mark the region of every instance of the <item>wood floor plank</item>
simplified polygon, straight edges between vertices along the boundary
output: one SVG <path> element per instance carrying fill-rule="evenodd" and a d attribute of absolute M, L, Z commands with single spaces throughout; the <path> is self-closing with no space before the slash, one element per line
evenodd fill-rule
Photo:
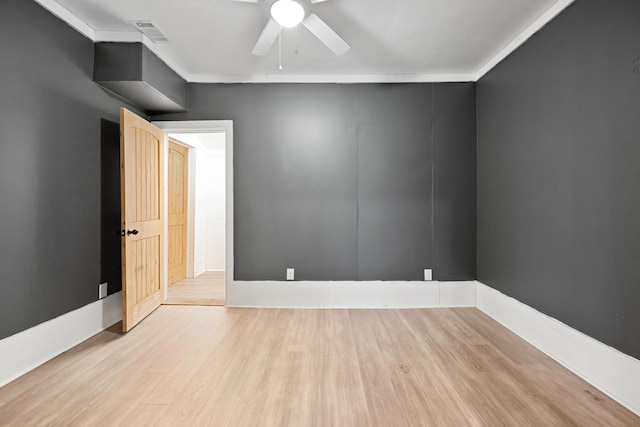
<path fill-rule="evenodd" d="M 60 356 L 52 361 L 61 358 L 71 358 L 71 362 L 62 370 L 50 376 L 33 387 L 17 396 L 0 408 L 0 422 L 4 414 L 14 414 L 13 421 L 18 425 L 30 425 L 37 418 L 50 423 L 56 423 L 59 417 L 69 420 L 77 416 L 110 387 L 118 385 L 118 381 L 143 368 L 145 359 L 150 360 L 148 355 L 156 351 L 156 347 L 163 339 L 163 335 L 156 333 L 154 328 L 166 331 L 173 321 L 170 309 L 156 312 L 151 315 L 152 322 L 141 324 L 129 333 L 123 335 L 117 325 L 98 335 L 110 335 L 115 338 L 105 347 L 89 347 L 79 354 L 75 354 L 75 349 Z M 64 393 L 52 393 L 52 383 L 59 390 Z M 32 410 L 25 412 L 20 409 L 26 405 Z M 36 371 L 29 374 L 40 378 L 40 373 Z M 191 315 L 189 311 L 185 311 L 185 315 Z M 185 308 L 191 311 L 195 308 Z"/>
<path fill-rule="evenodd" d="M 151 427 L 156 425 L 163 417 L 169 405 L 151 404 L 139 404 L 133 408 L 130 415 L 119 425 L 122 427 L 129 427 L 133 426 L 138 427 Z M 116 425 L 112 423 L 111 425 Z"/>
<path fill-rule="evenodd" d="M 121 371 L 121 376 L 110 376 L 107 383 L 99 383 L 99 392 L 95 393 L 93 398 L 72 422 L 76 425 L 116 425 L 131 415 L 132 408 L 142 403 L 145 397 L 161 383 L 173 367 L 192 352 L 196 344 L 206 334 L 206 328 L 217 316 L 210 316 L 209 312 L 200 307 L 190 307 L 190 321 L 185 323 L 182 317 L 181 328 L 160 330 L 156 334 L 156 343 L 138 356 L 126 361 Z M 170 308 L 172 312 L 176 308 Z M 118 387 L 117 393 L 114 387 Z"/>
<path fill-rule="evenodd" d="M 170 407 L 159 425 L 169 426 L 182 425 L 194 425 L 201 412 L 206 409 L 206 405 L 212 398 L 213 402 L 226 391 L 228 395 L 232 393 L 235 380 L 243 373 L 244 354 L 252 348 L 251 341 L 240 332 L 247 331 L 247 335 L 253 328 L 255 324 L 259 324 L 259 312 L 253 314 L 248 310 L 241 310 L 241 315 L 235 321 L 229 331 L 211 351 L 205 362 L 184 390 Z"/>
<path fill-rule="evenodd" d="M 163 306 L 126 335 L 112 329 L 101 333 L 0 389 L 0 425 L 5 426 L 326 426 L 598 426 L 640 426 L 639 418 L 476 309 L 347 310 L 231 309 L 201 306 Z"/>
<path fill-rule="evenodd" d="M 206 326 L 206 332 L 188 353 L 178 362 L 172 367 L 168 369 L 166 375 L 162 380 L 150 393 L 146 395 L 143 401 L 144 404 L 164 404 L 168 405 L 173 403 L 178 395 L 183 392 L 187 384 L 192 380 L 194 376 L 202 367 L 212 350 L 228 331 L 230 320 L 225 316 L 221 319 L 222 311 L 218 311 L 211 324 Z"/>
<path fill-rule="evenodd" d="M 405 313 L 395 310 L 377 312 L 373 311 L 354 312 L 353 316 L 359 325 L 363 325 L 360 335 L 358 354 L 363 368 L 362 372 L 368 396 L 369 407 L 374 425 L 392 425 L 396 426 L 429 425 L 476 425 L 475 420 L 440 372 L 440 367 L 435 363 L 434 354 L 428 351 L 428 341 L 421 343 L 415 340 L 415 332 L 405 326 L 404 316 L 416 314 L 409 311 Z"/>
<path fill-rule="evenodd" d="M 14 400 L 20 395 L 27 391 L 33 392 L 33 388 L 45 379 L 50 378 L 55 375 L 65 376 L 60 374 L 69 370 L 69 365 L 75 362 L 75 357 L 84 354 L 88 355 L 83 360 L 86 365 L 89 366 L 98 361 L 108 357 L 108 351 L 104 350 L 115 340 L 119 333 L 119 324 L 101 333 L 96 335 L 74 347 L 68 351 L 31 371 L 28 375 L 24 375 L 4 387 L 0 388 L 0 407 L 9 401 Z"/>
<path fill-rule="evenodd" d="M 180 305 L 201 305 L 224 306 L 225 302 L 225 271 L 207 271 L 194 278 L 185 278 L 169 286 L 165 304 Z"/>

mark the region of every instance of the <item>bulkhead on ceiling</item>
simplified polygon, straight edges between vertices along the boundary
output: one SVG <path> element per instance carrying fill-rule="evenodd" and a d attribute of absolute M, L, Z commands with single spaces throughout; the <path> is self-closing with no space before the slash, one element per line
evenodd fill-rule
<path fill-rule="evenodd" d="M 93 80 L 109 92 L 135 105 L 148 113 L 161 112 L 175 112 L 186 111 L 188 102 L 188 83 L 183 79 L 141 43 L 101 42 L 94 44 L 95 53 L 94 60 Z"/>

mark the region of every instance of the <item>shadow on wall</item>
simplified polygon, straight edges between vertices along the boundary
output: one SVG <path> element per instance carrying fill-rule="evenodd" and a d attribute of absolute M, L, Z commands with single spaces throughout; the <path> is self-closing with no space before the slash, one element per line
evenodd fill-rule
<path fill-rule="evenodd" d="M 108 282 L 108 294 L 116 293 L 122 289 L 121 272 L 121 252 L 120 229 L 121 215 L 120 186 L 120 145 L 119 124 L 102 118 L 101 126 L 101 250 L 100 283 Z"/>

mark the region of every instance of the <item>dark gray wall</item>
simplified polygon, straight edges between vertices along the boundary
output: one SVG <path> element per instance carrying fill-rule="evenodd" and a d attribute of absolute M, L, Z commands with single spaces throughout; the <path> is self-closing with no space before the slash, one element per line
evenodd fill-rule
<path fill-rule="evenodd" d="M 475 86 L 471 83 L 455 84 L 370 84 L 348 85 L 324 84 L 256 84 L 234 85 L 191 84 L 189 113 L 152 116 L 152 120 L 201 120 L 230 119 L 234 121 L 235 275 L 237 280 L 284 280 L 286 267 L 296 268 L 296 278 L 302 280 L 421 280 L 423 268 L 434 268 L 434 277 L 443 280 L 467 280 L 475 277 Z"/>
<path fill-rule="evenodd" d="M 120 103 L 112 99 L 91 80 L 94 44 L 32 1 L 3 0 L 0 4 L 0 146 L 0 300 L 0 339 L 95 301 L 101 274 L 101 168 L 102 118 L 117 122 Z M 118 283 L 109 286 L 110 294 L 119 290 Z M 113 143 L 113 131 L 106 136 Z M 114 149 L 118 150 L 117 132 Z"/>
<path fill-rule="evenodd" d="M 635 0 L 578 0 L 478 83 L 478 279 L 487 284 L 536 308 L 632 356 L 640 357 L 640 159 L 640 4 Z"/>
<path fill-rule="evenodd" d="M 122 290 L 121 249 L 121 208 L 120 151 L 120 124 L 102 118 L 101 123 L 101 212 L 101 254 L 100 283 L 108 283 L 108 294 Z"/>

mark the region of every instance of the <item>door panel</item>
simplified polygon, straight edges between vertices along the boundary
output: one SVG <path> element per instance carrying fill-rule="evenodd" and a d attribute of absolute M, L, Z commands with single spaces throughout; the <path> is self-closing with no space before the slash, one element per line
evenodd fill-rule
<path fill-rule="evenodd" d="M 123 303 L 123 331 L 128 331 L 159 306 L 162 300 L 163 258 L 163 222 L 161 213 L 163 204 L 163 152 L 164 132 L 122 107 L 121 112 L 121 186 L 122 209 Z"/>
<path fill-rule="evenodd" d="M 187 233 L 187 205 L 188 183 L 188 148 L 170 139 L 169 144 L 168 157 L 168 238 L 169 250 L 168 263 L 169 273 L 168 282 L 170 286 L 186 277 L 186 255 Z"/>

